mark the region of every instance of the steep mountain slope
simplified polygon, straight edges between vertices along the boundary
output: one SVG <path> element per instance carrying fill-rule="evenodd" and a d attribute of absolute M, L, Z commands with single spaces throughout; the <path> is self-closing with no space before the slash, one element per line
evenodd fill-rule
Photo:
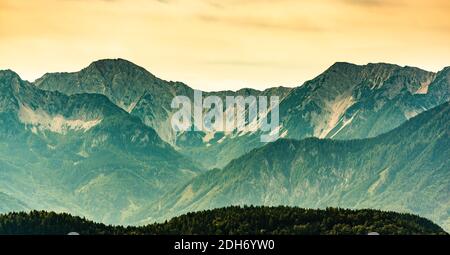
<path fill-rule="evenodd" d="M 188 96 L 193 102 L 194 90 L 183 83 L 177 82 L 170 82 L 159 79 L 143 68 L 123 59 L 107 59 L 94 62 L 86 68 L 78 72 L 72 73 L 50 73 L 45 75 L 34 83 L 39 88 L 52 91 L 58 91 L 68 95 L 80 93 L 93 93 L 102 94 L 106 96 L 114 103 L 128 112 L 138 117 L 148 126 L 154 128 L 163 140 L 173 145 L 183 146 L 183 144 L 177 144 L 177 140 L 176 133 L 172 130 L 170 122 L 173 114 L 178 109 L 171 109 L 171 103 L 173 98 L 178 95 Z M 261 95 L 268 92 L 284 97 L 290 92 L 289 88 L 278 87 L 276 90 L 272 89 L 264 91 L 260 91 L 251 89 L 245 89 L 235 92 L 231 91 L 209 92 L 203 92 L 204 96 L 214 95 L 223 98 L 228 95 Z M 186 139 L 194 140 L 186 143 L 194 144 L 202 141 L 205 134 L 200 134 L 200 136 L 192 136 L 182 139 L 177 139 L 183 141 Z"/>
<path fill-rule="evenodd" d="M 370 64 L 362 66 L 346 63 L 336 63 L 316 78 L 293 90 L 280 104 L 280 124 L 279 135 L 283 138 L 301 139 L 308 137 L 329 138 L 342 140 L 373 137 L 391 130 L 418 114 L 450 100 L 450 67 L 436 74 L 411 67 L 404 67 L 388 64 Z M 208 152 L 200 148 L 189 149 L 190 153 L 200 152 L 199 155 L 205 155 L 203 161 L 214 167 L 222 167 L 233 159 L 263 145 L 260 141 L 261 132 L 233 135 L 224 138 L 220 136 L 208 143 Z"/>
<path fill-rule="evenodd" d="M 111 223 L 122 223 L 139 206 L 153 202 L 168 188 L 190 179 L 200 171 L 194 164 L 177 152 L 168 144 L 161 140 L 154 130 L 146 126 L 137 118 L 130 115 L 109 101 L 105 96 L 97 94 L 78 94 L 67 96 L 57 92 L 43 91 L 20 79 L 18 75 L 11 71 L 0 71 L 0 191 L 20 200 L 30 208 L 72 212 L 79 215 L 89 216 L 93 219 Z"/>
<path fill-rule="evenodd" d="M 375 232 L 385 235 L 410 235 L 415 234 L 448 235 L 441 228 L 429 220 L 414 215 L 391 212 L 385 212 L 374 210 L 349 210 L 329 208 L 325 210 L 316 210 L 286 207 L 228 207 L 214 210 L 187 214 L 173 219 L 163 224 L 155 224 L 139 227 L 108 226 L 65 214 L 33 211 L 29 213 L 12 213 L 0 216 L 0 235 L 22 234 L 45 235 L 63 235 L 75 231 L 82 235 L 214 235 L 218 234 L 225 235 L 366 235 L 371 232 Z"/>
<path fill-rule="evenodd" d="M 328 138 L 345 140 L 345 139 L 368 138 L 387 132 L 397 127 L 412 117 L 424 111 L 450 100 L 450 72 L 448 67 L 436 74 L 411 67 L 403 67 L 387 64 L 370 64 L 362 66 L 346 63 L 337 63 L 316 78 L 293 90 L 280 104 L 280 127 L 279 135 L 283 138 L 301 139 L 308 137 Z M 190 148 L 186 153 L 199 161 L 204 162 L 206 166 L 222 168 L 233 159 L 265 144 L 260 142 L 261 131 L 254 133 L 233 133 L 228 135 L 218 134 L 205 145 Z"/>
<path fill-rule="evenodd" d="M 240 95 L 246 96 L 273 95 L 279 96 L 282 101 L 280 107 L 280 136 L 288 138 L 301 139 L 307 137 L 342 139 L 349 139 L 373 137 L 393 129 L 419 113 L 450 100 L 450 67 L 436 74 L 412 67 L 404 67 L 388 64 L 370 64 L 362 66 L 346 63 L 336 63 L 316 78 L 292 90 L 280 87 L 261 91 L 245 89 L 236 92 L 226 91 L 208 93 L 204 92 L 204 96 L 215 95 L 220 97 Z M 200 132 L 176 133 L 171 129 L 170 120 L 175 111 L 169 106 L 175 95 L 183 95 L 193 98 L 193 90 L 186 85 L 178 82 L 167 82 L 159 79 L 144 69 L 126 60 L 118 59 L 96 61 L 86 68 L 77 73 L 65 73 L 47 74 L 35 82 L 36 86 L 43 89 L 60 92 L 71 95 L 77 93 L 97 93 L 105 95 L 115 104 L 141 119 L 146 125 L 155 129 L 160 137 L 205 168 L 223 167 L 233 159 L 265 144 L 260 142 L 260 133 L 206 133 Z"/>
<path fill-rule="evenodd" d="M 280 114 L 282 118 L 282 129 L 287 131 L 287 137 L 298 139 L 310 137 L 344 139 L 367 138 L 381 134 L 393 129 L 417 114 L 450 100 L 450 74 L 447 68 L 437 74 L 411 67 L 403 67 L 387 64 L 370 64 L 362 66 L 346 63 L 336 63 L 316 78 L 295 89 L 280 105 Z"/>
<path fill-rule="evenodd" d="M 222 170 L 213 170 L 197 177 L 178 190 L 170 192 L 154 206 L 136 214 L 143 218 L 145 214 L 152 220 L 192 211 L 235 205 L 251 204 L 258 205 L 292 205 L 309 208 L 339 207 L 352 208 L 376 208 L 406 212 L 412 212 L 432 219 L 445 228 L 450 230 L 450 140 L 449 136 L 450 116 L 450 104 L 446 103 L 413 118 L 389 133 L 370 139 L 345 141 L 325 140 L 311 138 L 300 141 L 290 140 L 281 140 L 251 152 L 232 162 Z M 161 212 L 155 215 L 148 212 Z"/>
<path fill-rule="evenodd" d="M 0 192 L 0 211 L 5 212 L 19 211 L 23 211 L 28 210 L 27 206 L 25 204 L 18 200 L 6 194 Z"/>
<path fill-rule="evenodd" d="M 118 59 L 116 60 L 101 60 L 93 63 L 79 72 L 71 73 L 62 73 L 46 74 L 35 82 L 36 86 L 42 89 L 61 92 L 68 95 L 83 93 L 93 93 L 105 95 L 115 104 L 130 113 L 137 115 L 149 126 L 153 127 L 165 141 L 172 141 L 174 138 L 172 134 L 167 132 L 167 127 L 161 125 L 168 119 L 170 112 L 170 103 L 175 94 L 180 94 L 190 93 L 192 89 L 183 84 L 179 83 L 166 82 L 154 76 L 144 69 L 125 60 Z"/>

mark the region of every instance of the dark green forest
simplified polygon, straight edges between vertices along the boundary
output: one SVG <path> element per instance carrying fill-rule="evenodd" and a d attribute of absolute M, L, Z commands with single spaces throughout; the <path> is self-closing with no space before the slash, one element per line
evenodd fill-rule
<path fill-rule="evenodd" d="M 182 216 L 174 218 L 167 222 L 138 227 L 109 226 L 93 222 L 83 218 L 72 216 L 68 214 L 41 211 L 23 212 L 17 212 L 6 214 L 0 216 L 0 234 L 7 235 L 64 235 L 72 232 L 76 232 L 82 235 L 206 235 L 365 235 L 370 232 L 377 232 L 383 235 L 397 235 L 436 234 L 443 235 L 447 234 L 443 229 L 429 220 L 415 215 L 367 209 L 363 210 L 353 210 L 333 208 L 328 208 L 324 210 L 295 208 L 296 207 L 230 207 L 186 214 Z"/>

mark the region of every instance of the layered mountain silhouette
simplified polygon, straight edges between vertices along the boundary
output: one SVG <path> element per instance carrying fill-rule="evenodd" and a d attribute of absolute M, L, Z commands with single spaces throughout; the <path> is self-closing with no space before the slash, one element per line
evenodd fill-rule
<path fill-rule="evenodd" d="M 233 161 L 223 169 L 212 170 L 195 178 L 180 189 L 170 192 L 158 203 L 144 210 L 144 213 L 159 212 L 164 216 L 193 211 L 222 207 L 228 205 L 293 205 L 306 208 L 324 208 L 329 206 L 348 208 L 374 208 L 407 212 L 414 212 L 432 219 L 448 229 L 450 221 L 449 209 L 450 205 L 449 189 L 450 185 L 450 148 L 449 144 L 450 106 L 448 102 L 431 110 L 418 115 L 392 131 L 374 138 L 358 140 L 340 141 L 325 139 L 309 138 L 301 141 L 288 139 L 283 139 L 251 152 Z"/>
<path fill-rule="evenodd" d="M 171 103 L 174 97 L 178 95 L 188 96 L 193 102 L 194 90 L 188 86 L 180 82 L 170 82 L 159 79 L 149 72 L 142 68 L 128 61 L 121 59 L 109 60 L 101 60 L 93 63 L 79 72 L 71 73 L 54 73 L 46 74 L 35 82 L 36 86 L 42 89 L 53 91 L 58 91 L 70 95 L 84 93 L 95 93 L 105 95 L 115 104 L 133 115 L 138 117 L 147 125 L 155 129 L 163 140 L 175 146 L 183 146 L 183 139 L 177 138 L 171 127 L 170 121 L 172 116 L 178 109 L 171 109 Z M 231 91 L 211 92 L 203 92 L 204 96 L 213 95 L 223 97 L 228 96 L 241 95 L 245 96 L 252 95 L 262 95 L 271 94 L 285 97 L 291 89 L 280 87 L 275 89 L 269 89 L 265 91 L 261 91 L 250 89 L 243 89 L 236 92 Z M 198 137 L 188 137 L 195 140 L 187 143 L 192 144 L 196 144 Z"/>
<path fill-rule="evenodd" d="M 319 76 L 297 88 L 291 89 L 281 87 L 260 91 L 249 89 L 243 89 L 239 91 L 204 92 L 204 96 L 215 95 L 223 98 L 228 95 L 258 96 L 263 95 L 279 96 L 282 101 L 280 105 L 280 115 L 281 121 L 280 134 L 286 138 L 301 139 L 307 137 L 342 139 L 366 138 L 375 136 L 393 129 L 415 115 L 450 100 L 450 67 L 436 74 L 412 67 L 402 67 L 390 64 L 370 64 L 363 66 L 339 62 L 332 66 Z M 174 96 L 183 95 L 193 98 L 193 90 L 185 84 L 177 82 L 167 82 L 157 78 L 146 70 L 123 59 L 97 61 L 79 72 L 47 74 L 35 82 L 36 86 L 45 90 L 58 91 L 69 95 L 79 93 L 97 93 L 105 95 L 115 104 L 141 119 L 145 124 L 155 129 L 162 139 L 176 147 L 182 153 L 190 157 L 205 168 L 223 167 L 232 160 L 264 144 L 260 142 L 260 134 L 231 133 L 226 135 L 222 133 L 190 133 L 174 134 L 169 121 L 176 109 L 171 109 L 170 105 Z"/>
<path fill-rule="evenodd" d="M 108 59 L 95 62 L 79 72 L 69 73 L 49 73 L 32 83 L 23 80 L 11 70 L 0 71 L 0 212 L 37 209 L 72 213 L 105 223 L 122 224 L 139 224 L 165 219 L 188 212 L 237 204 L 288 205 L 317 208 L 327 207 L 372 208 L 416 213 L 429 218 L 450 230 L 450 197 L 448 112 L 450 96 L 450 66 L 435 74 L 416 68 L 385 64 L 356 65 L 348 63 L 336 63 L 317 77 L 296 88 L 277 87 L 262 91 L 251 89 L 233 91 L 203 92 L 204 96 L 276 96 L 280 96 L 280 134 L 284 139 L 274 143 L 260 143 L 260 132 L 192 132 L 176 133 L 171 129 L 170 119 L 177 110 L 170 107 L 172 99 L 179 94 L 193 98 L 194 90 L 181 82 L 171 82 L 160 79 L 141 67 L 122 59 Z"/>

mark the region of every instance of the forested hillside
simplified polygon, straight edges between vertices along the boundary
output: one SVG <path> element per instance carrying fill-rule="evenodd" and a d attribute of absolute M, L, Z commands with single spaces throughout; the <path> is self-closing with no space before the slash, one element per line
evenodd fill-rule
<path fill-rule="evenodd" d="M 187 214 L 161 224 L 155 224 L 139 227 L 108 226 L 92 222 L 80 217 L 75 217 L 68 214 L 59 214 L 51 212 L 35 211 L 28 213 L 12 213 L 0 216 L 0 234 L 13 234 L 64 235 L 74 231 L 83 235 L 123 234 L 130 235 L 144 234 L 155 235 L 159 234 L 180 235 L 196 235 L 200 234 L 209 235 L 268 235 L 272 234 L 279 235 L 365 235 L 370 232 L 377 232 L 383 235 L 402 234 L 446 234 L 441 228 L 429 220 L 414 215 L 374 210 L 351 210 L 331 208 L 324 210 L 318 210 L 289 207 L 255 207 L 230 207 Z"/>

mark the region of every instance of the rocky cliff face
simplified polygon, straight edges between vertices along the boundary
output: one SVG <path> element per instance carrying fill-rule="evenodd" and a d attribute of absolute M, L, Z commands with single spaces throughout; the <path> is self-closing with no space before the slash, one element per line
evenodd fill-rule
<path fill-rule="evenodd" d="M 285 99 L 280 107 L 283 118 L 283 128 L 288 131 L 288 137 L 299 139 L 305 137 L 331 138 L 338 139 L 352 139 L 372 137 L 386 132 L 398 126 L 415 115 L 449 100 L 448 92 L 450 88 L 449 83 L 441 82 L 443 74 L 437 74 L 410 67 L 402 67 L 386 64 L 371 64 L 364 66 L 359 66 L 347 63 L 336 63 L 321 75 L 296 89 Z"/>

